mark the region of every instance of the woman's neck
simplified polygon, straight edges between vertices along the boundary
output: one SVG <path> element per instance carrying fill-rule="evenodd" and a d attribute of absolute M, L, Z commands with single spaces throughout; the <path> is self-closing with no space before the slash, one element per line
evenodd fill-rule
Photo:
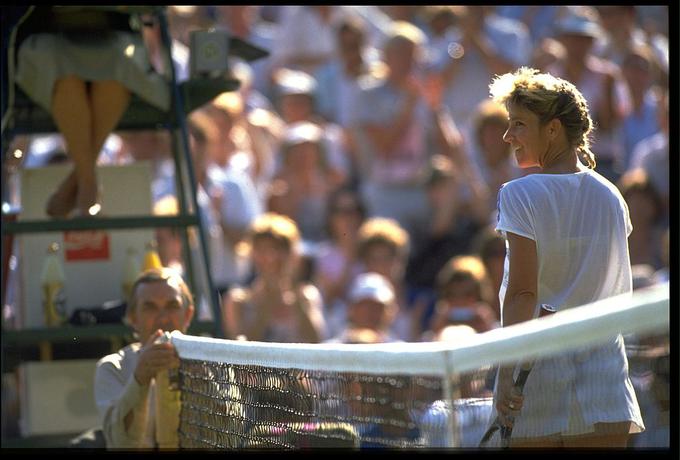
<path fill-rule="evenodd" d="M 566 174 L 579 172 L 587 169 L 579 160 L 576 150 L 572 148 L 566 148 L 552 155 L 553 156 L 546 155 L 546 158 L 541 166 L 541 173 L 548 174 Z"/>

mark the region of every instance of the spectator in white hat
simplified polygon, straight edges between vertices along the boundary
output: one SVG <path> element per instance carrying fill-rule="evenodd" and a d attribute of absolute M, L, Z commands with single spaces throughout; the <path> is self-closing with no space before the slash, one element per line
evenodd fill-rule
<path fill-rule="evenodd" d="M 342 333 L 327 342 L 344 343 L 375 343 L 396 342 L 401 341 L 388 332 L 397 312 L 396 297 L 390 281 L 380 274 L 373 272 L 367 272 L 356 277 L 348 293 L 347 326 Z"/>

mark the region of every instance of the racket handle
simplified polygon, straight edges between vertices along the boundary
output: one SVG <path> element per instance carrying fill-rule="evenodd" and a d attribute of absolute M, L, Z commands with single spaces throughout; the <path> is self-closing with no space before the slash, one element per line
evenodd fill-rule
<path fill-rule="evenodd" d="M 531 364 L 526 363 L 522 365 L 519 373 L 514 385 L 513 388 L 515 390 L 521 395 L 523 389 L 529 374 L 532 368 Z"/>

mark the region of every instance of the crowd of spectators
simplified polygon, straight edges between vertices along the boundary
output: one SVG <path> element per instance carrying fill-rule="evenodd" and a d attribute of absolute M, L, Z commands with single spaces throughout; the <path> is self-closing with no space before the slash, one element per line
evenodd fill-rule
<path fill-rule="evenodd" d="M 187 117 L 201 214 L 209 241 L 212 276 L 222 301 L 225 336 L 257 340 L 298 341 L 432 341 L 449 325 L 467 325 L 479 333 L 499 326 L 500 308 L 497 295 L 503 273 L 504 241 L 494 232 L 497 192 L 502 183 L 536 171 L 519 169 L 503 136 L 507 123 L 506 109 L 489 100 L 488 86 L 494 76 L 527 65 L 573 81 L 586 98 L 596 126 L 592 146 L 600 173 L 618 186 L 628 203 L 634 228 L 629 240 L 632 264 L 644 266 L 651 283 L 668 277 L 668 19 L 666 7 L 644 6 L 268 6 L 168 6 L 174 65 L 180 80 L 190 78 L 189 54 L 191 31 L 210 28 L 222 29 L 270 52 L 269 57 L 249 63 L 230 57 L 230 72 L 241 81 L 240 90 L 222 94 Z M 159 132 L 114 132 L 106 142 L 98 164 L 149 161 L 153 167 L 152 195 L 157 213 L 174 213 L 174 172 L 169 135 Z M 27 166 L 46 164 L 59 147 L 59 137 L 34 136 L 27 140 Z M 181 267 L 177 235 L 159 230 L 158 241 L 164 264 Z M 154 71 L 168 74 L 159 49 L 159 27 L 151 25 L 143 33 Z"/>

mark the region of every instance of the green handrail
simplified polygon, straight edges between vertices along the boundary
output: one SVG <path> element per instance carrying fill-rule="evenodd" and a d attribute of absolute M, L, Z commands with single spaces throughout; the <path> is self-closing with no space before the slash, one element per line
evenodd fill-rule
<path fill-rule="evenodd" d="M 177 216 L 142 216 L 79 218 L 56 220 L 32 220 L 9 222 L 4 222 L 2 228 L 2 234 L 13 234 L 36 233 L 70 231 L 91 230 L 108 230 L 142 228 L 180 227 L 195 226 L 199 225 L 198 215 L 179 215 Z"/>

